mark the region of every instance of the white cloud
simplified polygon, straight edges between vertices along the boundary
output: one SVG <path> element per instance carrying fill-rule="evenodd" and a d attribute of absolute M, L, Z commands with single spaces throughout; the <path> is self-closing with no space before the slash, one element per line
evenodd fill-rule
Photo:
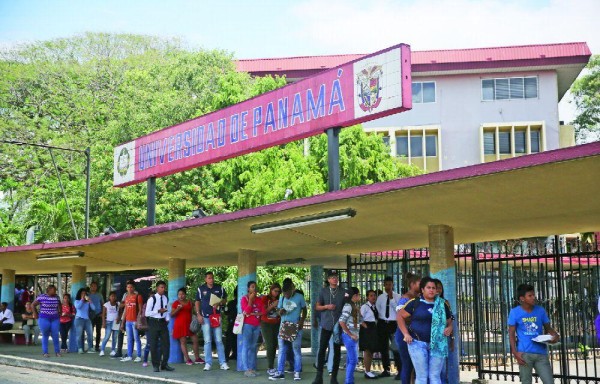
<path fill-rule="evenodd" d="M 588 43 L 593 52 L 600 52 L 600 29 L 597 17 L 600 12 L 600 0 L 553 0 L 544 5 L 538 2 L 495 0 L 486 1 L 448 0 L 403 2 L 386 0 L 365 2 L 342 0 L 323 1 L 310 0 L 294 6 L 291 12 L 299 16 L 293 31 L 296 39 L 310 40 L 321 53 L 369 53 L 402 42 L 410 44 L 416 50 L 463 48 L 583 41 Z"/>

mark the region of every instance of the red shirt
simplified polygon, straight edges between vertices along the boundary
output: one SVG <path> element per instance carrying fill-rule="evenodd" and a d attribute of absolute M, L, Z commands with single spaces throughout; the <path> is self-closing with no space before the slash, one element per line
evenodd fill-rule
<path fill-rule="evenodd" d="M 249 314 L 244 317 L 244 324 L 248 324 L 254 326 L 260 326 L 260 319 L 264 310 L 263 301 L 259 298 L 255 298 L 251 307 L 249 304 L 248 297 L 244 296 L 241 301 L 241 308 L 243 313 Z"/>
<path fill-rule="evenodd" d="M 61 304 L 61 308 L 60 323 L 67 323 L 71 321 L 72 321 L 73 317 L 72 315 L 76 314 L 74 309 L 71 305 L 67 305 Z M 68 314 L 65 316 L 63 316 L 63 312 L 64 313 Z"/>
<path fill-rule="evenodd" d="M 139 311 L 143 305 L 143 301 L 142 297 L 138 294 L 128 294 L 125 299 L 125 321 L 133 322 L 137 321 L 137 316 Z M 137 298 L 137 303 L 135 302 Z"/>
<path fill-rule="evenodd" d="M 265 313 L 261 318 L 261 321 L 265 323 L 272 324 L 279 324 L 281 320 L 281 318 L 276 314 L 275 310 L 274 310 L 269 313 Z M 262 301 L 264 310 L 266 311 L 269 305 L 270 305 L 274 302 L 278 302 L 279 298 L 274 299 L 269 295 L 265 295 L 260 298 Z"/>

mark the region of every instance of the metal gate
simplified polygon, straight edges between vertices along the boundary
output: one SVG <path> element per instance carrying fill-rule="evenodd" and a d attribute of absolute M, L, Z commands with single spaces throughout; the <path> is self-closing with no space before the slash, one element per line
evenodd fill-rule
<path fill-rule="evenodd" d="M 600 293 L 600 253 L 596 236 L 587 236 L 583 242 L 578 237 L 572 239 L 562 236 L 553 236 L 546 238 L 499 241 L 455 246 L 455 256 L 457 287 L 457 311 L 459 319 L 461 371 L 476 369 L 480 378 L 514 381 L 518 376 L 518 365 L 510 353 L 507 324 L 509 311 L 518 304 L 515 291 L 518 284 L 527 283 L 535 287 L 538 303 L 546 309 L 552 325 L 561 336 L 561 344 L 550 348 L 550 357 L 555 378 L 562 383 L 600 383 L 600 346 L 593 320 L 598 316 L 598 301 Z M 363 254 L 354 258 L 348 257 L 348 282 L 364 292 L 368 289 L 382 289 L 384 276 L 393 276 L 396 292 L 405 292 L 403 277 L 408 272 L 418 273 L 424 276 L 429 274 L 429 257 L 427 249 L 420 249 Z"/>

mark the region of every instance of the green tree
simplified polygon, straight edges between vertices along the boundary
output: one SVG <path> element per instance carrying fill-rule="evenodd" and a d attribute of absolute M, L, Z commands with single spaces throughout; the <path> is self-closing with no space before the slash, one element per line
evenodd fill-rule
<path fill-rule="evenodd" d="M 574 82 L 571 89 L 577 110 L 577 115 L 574 121 L 576 132 L 576 137 L 580 140 L 592 133 L 598 140 L 598 133 L 600 130 L 600 55 L 594 55 L 591 59 L 586 67 L 586 73 Z"/>

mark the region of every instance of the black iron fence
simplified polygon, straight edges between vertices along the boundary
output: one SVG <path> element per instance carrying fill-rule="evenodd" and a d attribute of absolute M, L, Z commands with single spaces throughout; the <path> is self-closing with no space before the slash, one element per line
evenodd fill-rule
<path fill-rule="evenodd" d="M 600 347 L 597 335 L 600 330 L 594 328 L 594 320 L 598 313 L 598 302 L 600 294 L 600 254 L 597 237 L 587 236 L 583 241 L 578 237 L 553 236 L 545 238 L 500 241 L 455 246 L 458 324 L 460 335 L 460 364 L 462 370 L 477 370 L 480 378 L 514 381 L 518 376 L 518 365 L 511 354 L 508 336 L 507 321 L 510 310 L 518 304 L 515 291 L 517 286 L 523 282 L 535 286 L 537 300 L 546 310 L 553 326 L 561 336 L 561 343 L 550 348 L 550 357 L 555 377 L 563 383 L 600 383 Z M 348 260 L 348 283 L 359 287 L 363 293 L 369 289 L 382 289 L 384 276 L 393 276 L 396 292 L 404 292 L 403 276 L 408 272 L 429 275 L 429 257 L 427 249 L 420 249 L 363 254 Z"/>

